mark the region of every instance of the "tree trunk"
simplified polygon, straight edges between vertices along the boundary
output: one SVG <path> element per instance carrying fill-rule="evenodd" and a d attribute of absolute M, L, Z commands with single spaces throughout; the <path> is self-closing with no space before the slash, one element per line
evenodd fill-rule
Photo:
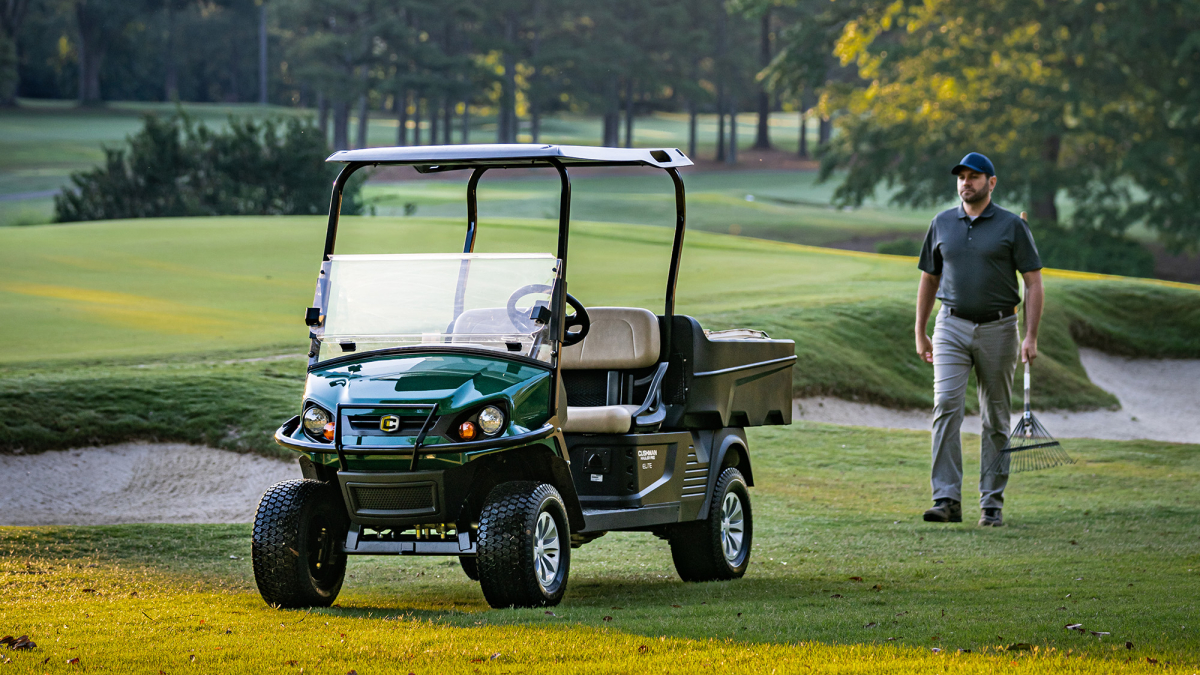
<path fill-rule="evenodd" d="M 717 133 L 716 154 L 715 161 L 720 162 L 724 162 L 726 158 L 725 115 L 726 114 L 724 94 L 722 85 L 718 85 L 717 104 Z"/>
<path fill-rule="evenodd" d="M 443 144 L 447 145 L 451 144 L 453 113 L 453 105 L 448 93 L 443 98 Z"/>
<path fill-rule="evenodd" d="M 470 115 L 469 108 L 470 104 L 469 100 L 463 99 L 464 109 L 462 117 L 461 142 L 464 144 L 469 144 L 470 120 Z"/>
<path fill-rule="evenodd" d="M 171 2 L 165 2 L 164 6 L 166 29 L 166 36 L 164 59 L 165 76 L 164 81 L 164 100 L 170 102 L 179 100 L 178 80 L 178 73 L 175 50 L 175 14 Z"/>
<path fill-rule="evenodd" d="M 769 126 L 770 104 L 770 97 L 764 86 L 758 93 L 758 110 L 757 131 L 754 149 L 770 149 Z M 770 30 L 771 15 L 769 10 L 762 16 L 760 55 L 760 64 L 763 69 L 769 66 L 771 61 Z"/>
<path fill-rule="evenodd" d="M 540 122 L 541 118 L 540 107 L 534 100 L 530 105 L 530 128 L 531 142 L 535 144 L 539 143 L 540 135 Z"/>
<path fill-rule="evenodd" d="M 618 97 L 619 89 L 619 84 L 614 77 L 608 84 L 608 106 L 604 114 L 603 120 L 602 145 L 606 147 L 619 147 L 619 132 L 620 118 Z"/>
<path fill-rule="evenodd" d="M 1033 219 L 1057 223 L 1058 215 L 1056 204 L 1056 199 L 1058 183 L 1056 172 L 1061 146 L 1061 137 L 1057 135 L 1051 135 L 1044 140 L 1042 145 L 1041 158 L 1046 168 L 1045 174 L 1031 184 L 1031 210 Z"/>
<path fill-rule="evenodd" d="M 832 127 L 831 120 L 826 117 L 821 117 L 819 121 L 819 130 L 818 144 L 822 147 L 826 145 L 830 140 Z"/>
<path fill-rule="evenodd" d="M 107 38 L 104 34 L 102 22 L 92 15 L 87 4 L 80 2 L 75 4 L 75 11 L 79 41 L 79 86 L 78 97 L 81 105 L 99 105 L 103 101 L 99 79 L 100 70 L 107 47 Z"/>
<path fill-rule="evenodd" d="M 732 165 L 737 164 L 738 158 L 738 150 L 737 115 L 738 109 L 736 96 L 730 98 L 730 135 L 729 151 L 726 158 L 727 164 Z"/>
<path fill-rule="evenodd" d="M 634 83 L 632 78 L 626 79 L 625 96 L 625 148 L 633 148 L 634 104 Z"/>
<path fill-rule="evenodd" d="M 397 139 L 397 145 L 404 148 L 408 143 L 408 136 L 407 132 L 409 96 L 406 89 L 398 93 L 395 98 L 394 108 L 397 115 L 398 126 Z"/>
<path fill-rule="evenodd" d="M 799 113 L 799 122 L 800 126 L 798 148 L 798 157 L 805 159 L 809 158 L 807 143 L 807 124 L 808 120 L 806 111 L 802 109 Z"/>
<path fill-rule="evenodd" d="M 267 9 L 265 1 L 260 5 L 259 20 L 259 31 L 258 35 L 259 45 L 259 105 L 266 105 L 268 102 L 268 51 L 267 28 Z"/>
<path fill-rule="evenodd" d="M 437 98 L 428 99 L 430 122 L 430 145 L 437 145 L 439 141 L 441 128 L 440 124 L 441 112 Z"/>
<path fill-rule="evenodd" d="M 690 158 L 696 157 L 697 133 L 697 115 L 695 103 L 689 100 L 688 107 L 689 118 L 688 135 L 688 154 Z"/>
<path fill-rule="evenodd" d="M 19 37 L 25 14 L 29 5 L 29 0 L 5 0 L 0 5 L 0 107 L 16 107 L 20 79 L 19 72 L 20 57 L 19 52 Z"/>
<path fill-rule="evenodd" d="M 514 19 L 510 16 L 506 18 L 504 32 L 506 46 L 503 55 L 504 76 L 502 82 L 500 121 L 498 121 L 497 142 L 502 143 L 516 143 L 518 123 L 515 108 L 516 93 L 515 72 L 516 66 L 514 53 L 515 47 L 516 31 Z"/>
<path fill-rule="evenodd" d="M 422 104 L 422 100 L 418 92 L 414 97 L 414 113 L 413 146 L 419 146 L 422 144 L 421 139 Z"/>
<path fill-rule="evenodd" d="M 362 94 L 359 100 L 357 136 L 355 146 L 357 148 L 364 148 L 368 147 L 369 122 L 369 108 L 367 94 Z"/>
<path fill-rule="evenodd" d="M 335 100 L 333 103 L 333 121 L 334 131 L 333 149 L 337 151 L 349 149 L 349 127 L 351 103 L 348 101 Z"/>
<path fill-rule="evenodd" d="M 317 109 L 318 125 L 326 144 L 328 144 L 329 105 L 324 93 L 319 91 L 317 94 Z"/>

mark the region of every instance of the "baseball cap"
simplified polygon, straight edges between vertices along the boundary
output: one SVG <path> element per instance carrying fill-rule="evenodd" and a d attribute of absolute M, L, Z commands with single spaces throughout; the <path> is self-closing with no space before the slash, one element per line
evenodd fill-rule
<path fill-rule="evenodd" d="M 990 177 L 995 175 L 994 167 L 991 161 L 984 155 L 976 152 L 970 152 L 950 172 L 956 175 L 964 168 L 968 168 L 986 175 Z"/>

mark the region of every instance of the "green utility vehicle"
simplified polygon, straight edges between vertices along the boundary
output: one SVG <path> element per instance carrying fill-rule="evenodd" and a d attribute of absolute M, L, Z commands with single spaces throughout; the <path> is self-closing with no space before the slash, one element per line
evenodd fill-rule
<path fill-rule="evenodd" d="M 277 429 L 276 442 L 299 453 L 303 479 L 280 482 L 265 493 L 256 514 L 252 546 L 255 578 L 264 601 L 284 607 L 328 606 L 341 590 L 348 555 L 456 556 L 493 607 L 556 605 L 567 588 L 572 549 L 614 530 L 648 531 L 669 542 L 677 572 L 686 581 L 734 579 L 746 573 L 754 530 L 748 488 L 754 481 L 745 426 L 790 423 L 794 343 L 751 330 L 707 332 L 692 318 L 674 314 L 674 297 L 685 232 L 684 184 L 677 170 L 692 163 L 677 149 L 623 149 L 543 145 L 465 145 L 367 149 L 337 152 L 328 161 L 346 163 L 335 183 L 315 297 L 305 316 L 311 339 L 308 374 L 300 413 Z M 674 182 L 677 214 L 662 315 L 632 307 L 589 307 L 567 292 L 571 167 L 640 167 L 664 169 Z M 376 165 L 411 165 L 421 173 L 468 170 L 466 240 L 462 253 L 335 255 L 342 189 L 355 170 Z M 475 254 L 478 181 L 489 170 L 539 167 L 556 170 L 561 186 L 557 247 L 555 253 Z"/>

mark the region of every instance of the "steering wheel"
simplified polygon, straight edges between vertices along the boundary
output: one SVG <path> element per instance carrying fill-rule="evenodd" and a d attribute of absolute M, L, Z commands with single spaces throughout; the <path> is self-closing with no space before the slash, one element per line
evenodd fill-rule
<path fill-rule="evenodd" d="M 506 309 L 509 318 L 518 329 L 532 331 L 536 329 L 537 324 L 531 317 L 531 312 L 538 306 L 546 307 L 547 303 L 543 300 L 536 301 L 527 309 L 517 308 L 517 301 L 528 295 L 537 294 L 550 294 L 554 290 L 551 286 L 543 284 L 530 284 L 516 290 L 508 299 Z M 582 303 L 568 292 L 566 302 L 570 308 L 574 310 L 574 314 L 568 314 L 565 320 L 563 346 L 569 346 L 581 342 L 590 330 L 590 318 Z"/>

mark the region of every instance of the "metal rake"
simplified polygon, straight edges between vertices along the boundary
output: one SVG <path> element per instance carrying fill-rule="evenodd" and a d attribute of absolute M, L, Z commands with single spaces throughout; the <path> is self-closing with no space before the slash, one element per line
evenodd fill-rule
<path fill-rule="evenodd" d="M 1031 412 L 1030 397 L 1030 364 L 1026 361 L 1024 371 L 1024 412 L 1013 428 L 1004 447 L 999 453 L 988 472 L 1001 474 L 1026 472 L 1050 468 L 1075 462 L 1043 426 Z"/>

